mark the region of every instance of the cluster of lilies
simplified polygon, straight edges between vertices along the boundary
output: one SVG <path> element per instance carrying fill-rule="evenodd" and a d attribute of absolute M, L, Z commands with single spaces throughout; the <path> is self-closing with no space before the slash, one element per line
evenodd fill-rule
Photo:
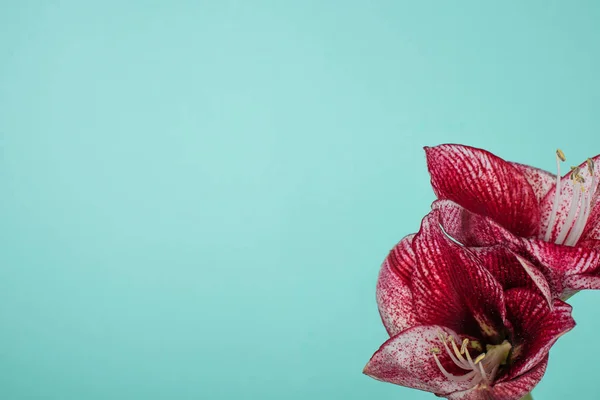
<path fill-rule="evenodd" d="M 461 145 L 446 144 L 425 149 L 432 185 L 437 198 L 417 233 L 405 237 L 391 250 L 381 267 L 377 284 L 377 301 L 382 321 L 390 337 L 371 358 L 363 372 L 379 380 L 426 391 L 454 400 L 518 400 L 527 397 L 546 371 L 549 350 L 559 337 L 575 327 L 570 306 L 565 301 L 576 292 L 585 289 L 600 289 L 600 206 L 598 185 L 600 173 L 600 156 L 588 159 L 561 177 L 560 166 L 566 159 L 562 151 L 556 150 L 557 175 L 530 166 L 506 161 L 484 150 Z"/>

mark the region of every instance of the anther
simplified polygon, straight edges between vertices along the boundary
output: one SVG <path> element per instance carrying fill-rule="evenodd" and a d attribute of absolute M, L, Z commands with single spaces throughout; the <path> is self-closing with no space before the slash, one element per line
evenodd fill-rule
<path fill-rule="evenodd" d="M 557 155 L 560 160 L 564 162 L 565 160 L 566 162 L 566 157 L 564 153 L 561 149 L 557 149 L 556 152 Z"/>
<path fill-rule="evenodd" d="M 487 354 L 483 353 L 481 354 L 474 360 L 474 364 L 478 364 L 479 362 L 485 358 L 486 355 Z"/>
<path fill-rule="evenodd" d="M 465 338 L 462 343 L 460 350 L 460 354 L 464 354 L 467 346 L 469 342 L 469 339 Z"/>
<path fill-rule="evenodd" d="M 580 169 L 579 167 L 572 166 L 570 167 L 571 171 L 570 176 L 571 180 L 575 180 L 575 178 L 579 175 Z"/>
<path fill-rule="evenodd" d="M 442 351 L 438 348 L 432 348 L 431 350 L 430 348 L 430 353 L 435 354 L 440 354 L 441 352 Z"/>
<path fill-rule="evenodd" d="M 586 161 L 589 173 L 592 175 L 594 174 L 594 163 L 592 159 L 588 158 Z"/>

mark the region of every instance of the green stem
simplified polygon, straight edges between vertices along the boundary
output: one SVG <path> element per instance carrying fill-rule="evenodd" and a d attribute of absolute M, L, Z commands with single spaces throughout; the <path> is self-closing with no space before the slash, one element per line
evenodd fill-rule
<path fill-rule="evenodd" d="M 531 394 L 532 393 L 528 393 L 528 394 L 521 398 L 521 400 L 533 400 L 533 398 Z"/>

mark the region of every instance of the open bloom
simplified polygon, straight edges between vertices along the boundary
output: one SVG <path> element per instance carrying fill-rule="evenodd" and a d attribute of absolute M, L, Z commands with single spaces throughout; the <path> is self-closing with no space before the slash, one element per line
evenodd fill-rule
<path fill-rule="evenodd" d="M 560 166 L 566 157 L 559 149 L 556 155 L 558 175 L 529 166 L 508 162 L 484 150 L 466 146 L 446 144 L 438 146 L 425 148 L 432 186 L 439 200 L 433 207 L 444 214 L 442 225 L 453 236 L 466 246 L 482 246 L 504 243 L 533 263 L 533 267 L 542 271 L 550 283 L 556 296 L 565 296 L 578 289 L 600 289 L 600 189 L 600 156 L 590 158 L 561 177 Z"/>
<path fill-rule="evenodd" d="M 547 363 L 549 349 L 560 336 L 574 327 L 570 306 L 558 299 L 548 299 L 545 281 L 529 274 L 513 253 L 502 246 L 489 247 L 476 253 L 450 239 L 440 228 L 441 211 L 435 210 L 424 218 L 419 233 L 406 237 L 392 250 L 382 266 L 377 287 L 377 299 L 383 323 L 391 336 L 372 357 L 364 369 L 365 374 L 383 381 L 427 391 L 455 400 L 517 400 L 529 392 L 542 379 Z"/>

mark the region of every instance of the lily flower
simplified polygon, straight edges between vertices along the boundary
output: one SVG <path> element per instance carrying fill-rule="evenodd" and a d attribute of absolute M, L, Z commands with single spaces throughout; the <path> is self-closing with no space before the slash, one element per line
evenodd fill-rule
<path fill-rule="evenodd" d="M 517 400 L 528 394 L 542 378 L 548 362 L 548 351 L 559 337 L 574 327 L 570 306 L 559 299 L 552 299 L 550 307 L 538 284 L 516 264 L 515 274 L 507 273 L 503 262 L 512 258 L 512 252 L 501 247 L 491 247 L 479 255 L 450 239 L 440 226 L 441 211 L 435 210 L 424 218 L 419 233 L 404 238 L 390 253 L 382 265 L 377 287 L 377 299 L 383 323 L 391 336 L 372 357 L 364 369 L 364 373 L 379 380 L 426 391 L 454 400 Z"/>
<path fill-rule="evenodd" d="M 433 208 L 440 210 L 445 214 L 443 225 L 449 234 L 466 246 L 482 246 L 504 243 L 523 256 L 545 275 L 558 297 L 566 297 L 575 291 L 583 289 L 600 289 L 600 180 L 600 155 L 588 159 L 560 177 L 560 165 L 567 159 L 561 149 L 556 152 L 557 175 L 528 165 L 508 162 L 487 151 L 467 146 L 446 144 L 438 146 L 425 148 L 428 167 L 434 192 L 440 201 L 434 203 Z"/>

